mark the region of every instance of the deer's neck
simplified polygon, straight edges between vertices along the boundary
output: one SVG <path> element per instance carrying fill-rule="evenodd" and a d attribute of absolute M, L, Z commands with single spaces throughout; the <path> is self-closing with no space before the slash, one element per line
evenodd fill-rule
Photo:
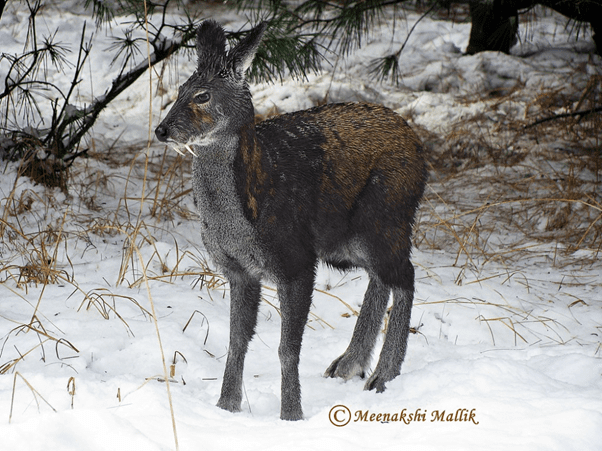
<path fill-rule="evenodd" d="M 227 139 L 215 142 L 208 146 L 194 149 L 197 155 L 193 160 L 193 191 L 196 205 L 201 216 L 202 234 L 204 244 L 219 265 L 226 266 L 233 256 L 245 267 L 254 272 L 261 272 L 263 257 L 257 253 L 257 236 L 252 224 L 259 218 L 261 200 L 265 194 L 265 186 L 267 182 L 266 161 L 257 140 L 254 128 L 245 127 L 240 134 Z"/>

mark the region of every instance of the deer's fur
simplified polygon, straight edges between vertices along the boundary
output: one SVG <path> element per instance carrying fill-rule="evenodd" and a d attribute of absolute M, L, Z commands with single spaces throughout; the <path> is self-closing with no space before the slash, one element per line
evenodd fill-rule
<path fill-rule="evenodd" d="M 368 374 L 371 355 L 392 292 L 393 302 L 388 328 L 378 363 L 365 384 L 365 389 L 383 392 L 388 381 L 399 375 L 408 339 L 414 288 L 414 269 L 410 261 L 412 227 L 426 181 L 425 161 L 420 140 L 401 117 L 385 107 L 371 104 L 332 104 L 280 116 L 255 125 L 252 100 L 244 75 L 255 55 L 266 27 L 264 23 L 251 30 L 244 40 L 227 52 L 224 30 L 211 19 L 202 23 L 197 32 L 198 69 L 180 88 L 178 99 L 156 131 L 157 139 L 170 143 L 176 150 L 193 152 L 193 193 L 201 218 L 200 230 L 205 247 L 231 284 L 230 344 L 218 406 L 233 412 L 241 409 L 244 358 L 255 329 L 260 298 L 260 280 L 265 277 L 277 285 L 282 318 L 279 352 L 282 374 L 281 397 L 281 419 L 294 420 L 302 419 L 298 365 L 303 332 L 311 303 L 316 266 L 319 259 L 336 268 L 363 267 L 370 280 L 349 348 L 327 368 L 325 376 L 347 379 Z"/>

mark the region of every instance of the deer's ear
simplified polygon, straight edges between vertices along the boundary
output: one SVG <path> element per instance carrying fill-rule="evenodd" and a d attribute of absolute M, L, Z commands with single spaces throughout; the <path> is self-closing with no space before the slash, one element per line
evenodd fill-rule
<path fill-rule="evenodd" d="M 250 31 L 247 36 L 238 43 L 228 54 L 227 60 L 235 76 L 239 78 L 243 78 L 246 71 L 250 66 L 254 58 L 265 31 L 268 25 L 267 22 L 262 22 Z"/>
<path fill-rule="evenodd" d="M 226 40 L 224 30 L 218 23 L 213 20 L 205 20 L 197 29 L 196 47 L 198 56 L 198 71 L 204 73 L 210 78 L 217 74 L 224 67 L 226 54 L 225 52 Z"/>

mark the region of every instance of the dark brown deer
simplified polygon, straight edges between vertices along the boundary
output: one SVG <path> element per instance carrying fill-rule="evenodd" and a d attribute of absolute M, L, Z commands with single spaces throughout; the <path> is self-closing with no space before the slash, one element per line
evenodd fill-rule
<path fill-rule="evenodd" d="M 197 30 L 198 69 L 180 88 L 177 101 L 155 132 L 158 140 L 171 144 L 176 150 L 193 152 L 193 193 L 201 219 L 201 235 L 206 249 L 231 284 L 230 344 L 218 407 L 234 412 L 241 409 L 243 364 L 248 345 L 254 334 L 260 300 L 260 282 L 263 277 L 276 284 L 281 308 L 281 339 L 278 352 L 281 363 L 281 419 L 300 420 L 302 413 L 298 366 L 303 333 L 311 303 L 317 261 L 321 260 L 338 269 L 364 267 L 370 280 L 349 348 L 328 367 L 324 376 L 349 379 L 357 375 L 364 377 L 369 368 L 372 353 L 392 292 L 393 304 L 384 343 L 377 366 L 364 385 L 367 390 L 385 391 L 385 383 L 399 375 L 407 344 L 414 291 L 414 268 L 410 261 L 412 232 L 415 214 L 424 190 L 427 172 L 420 140 L 401 117 L 385 107 L 369 104 L 333 104 L 282 115 L 255 125 L 253 104 L 245 77 L 267 26 L 263 23 L 251 30 L 241 42 L 227 52 L 225 32 L 215 21 L 205 20 Z"/>

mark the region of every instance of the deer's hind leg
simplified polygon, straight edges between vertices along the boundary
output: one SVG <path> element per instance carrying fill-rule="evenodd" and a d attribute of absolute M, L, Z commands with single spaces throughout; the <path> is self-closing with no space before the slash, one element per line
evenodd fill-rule
<path fill-rule="evenodd" d="M 356 213 L 353 219 L 353 232 L 358 239 L 361 259 L 357 259 L 358 266 L 363 266 L 371 277 L 350 344 L 345 353 L 334 361 L 326 371 L 325 376 L 348 378 L 358 375 L 363 377 L 367 372 L 373 348 L 381 328 L 391 292 L 393 292 L 393 305 L 383 348 L 378 364 L 372 376 L 368 379 L 365 388 L 383 391 L 385 383 L 399 374 L 406 349 L 414 291 L 414 269 L 410 260 L 412 226 L 415 207 L 410 200 L 405 200 L 389 206 L 382 206 L 382 198 L 386 196 L 386 190 L 375 181 L 366 188 L 357 203 Z"/>
<path fill-rule="evenodd" d="M 410 323 L 414 294 L 414 268 L 408 257 L 402 265 L 402 276 L 392 289 L 393 295 L 393 306 L 390 313 L 386 335 L 377 366 L 365 385 L 364 390 L 375 390 L 382 393 L 385 389 L 385 383 L 393 379 L 400 374 L 403 361 L 405 356 L 410 329 Z"/>
<path fill-rule="evenodd" d="M 363 378 L 368 370 L 373 349 L 382 324 L 390 294 L 390 289 L 376 276 L 371 276 L 360 312 L 349 346 L 343 354 L 332 362 L 325 373 L 325 377 L 339 377 L 347 380 L 357 375 Z"/>

